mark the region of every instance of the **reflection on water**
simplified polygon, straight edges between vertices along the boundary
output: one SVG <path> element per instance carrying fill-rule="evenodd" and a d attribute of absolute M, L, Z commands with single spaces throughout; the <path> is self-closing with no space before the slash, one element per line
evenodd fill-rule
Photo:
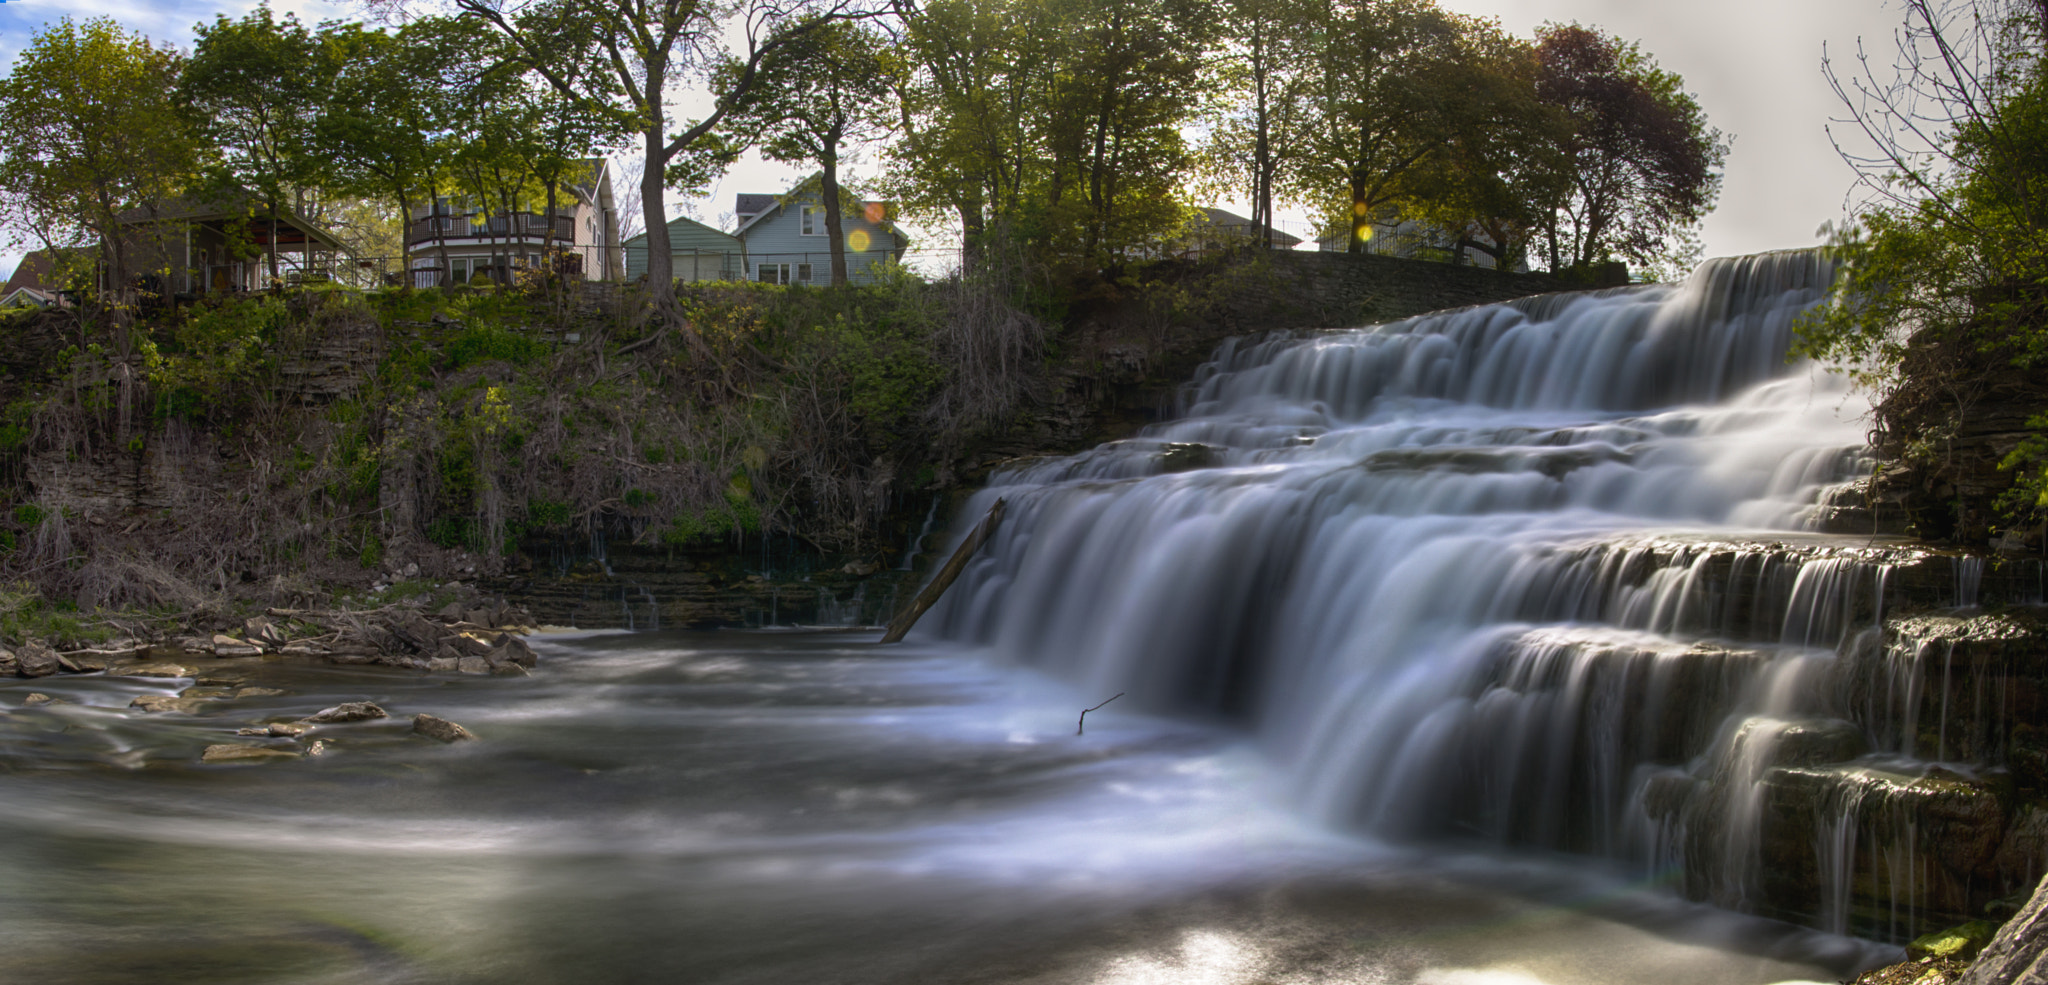
<path fill-rule="evenodd" d="M 874 647 L 847 634 L 671 634 L 552 636 L 534 679 L 459 679 L 237 663 L 235 674 L 289 694 L 222 702 L 193 717 L 128 712 L 132 697 L 189 683 L 78 678 L 32 682 L 74 704 L 22 709 L 31 681 L 0 686 L 0 981 L 57 983 L 882 982 L 1201 983 L 1414 982 L 1429 985 L 1504 985 L 1657 981 L 1671 985 L 1824 979 L 1881 955 L 1853 942 L 1720 913 L 1540 861 L 1426 858 L 1309 829 L 1270 803 L 1262 763 L 1236 735 L 1105 709 L 1073 736 L 1080 695 L 954 651 Z M 328 756 L 250 766 L 201 766 L 198 752 L 244 725 L 358 698 L 379 701 L 393 719 L 323 728 Z M 482 741 L 447 747 L 408 735 L 410 715 L 424 710 L 466 724 Z"/>

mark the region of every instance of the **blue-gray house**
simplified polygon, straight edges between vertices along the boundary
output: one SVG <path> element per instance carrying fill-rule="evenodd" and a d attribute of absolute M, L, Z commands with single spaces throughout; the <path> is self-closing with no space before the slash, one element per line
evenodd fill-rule
<path fill-rule="evenodd" d="M 821 175 L 814 174 L 783 194 L 738 194 L 735 204 L 736 236 L 744 246 L 746 279 L 784 284 L 828 284 L 830 277 L 830 257 L 821 187 Z M 900 262 L 910 242 L 892 220 L 890 202 L 858 202 L 841 209 L 849 282 L 858 283 L 873 281 L 877 265 Z"/>

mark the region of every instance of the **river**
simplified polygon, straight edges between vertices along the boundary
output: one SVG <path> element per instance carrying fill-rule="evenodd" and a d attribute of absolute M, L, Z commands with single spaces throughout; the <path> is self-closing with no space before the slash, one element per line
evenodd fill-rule
<path fill-rule="evenodd" d="M 531 679 L 432 677 L 230 660 L 210 672 L 289 693 L 236 700 L 201 716 L 135 714 L 126 703 L 184 682 L 83 677 L 6 683 L 0 805 L 0 981 L 34 983 L 740 983 L 1029 982 L 1116 985 L 1371 982 L 1471 985 L 1655 982 L 1674 985 L 1823 980 L 1882 953 L 1869 945 L 1679 901 L 1664 888 L 1560 859 L 1392 848 L 1304 821 L 1242 731 L 1105 708 L 1074 734 L 1081 695 L 1063 683 L 954 646 L 873 647 L 867 634 L 776 632 L 543 635 L 543 671 Z M 329 752 L 317 758 L 242 766 L 200 765 L 199 751 L 249 722 L 304 716 L 341 700 L 376 700 L 393 718 L 319 728 Z M 447 747 L 409 734 L 409 715 L 424 710 L 466 724 L 479 740 Z M 31 688 L 75 702 L 18 709 Z"/>

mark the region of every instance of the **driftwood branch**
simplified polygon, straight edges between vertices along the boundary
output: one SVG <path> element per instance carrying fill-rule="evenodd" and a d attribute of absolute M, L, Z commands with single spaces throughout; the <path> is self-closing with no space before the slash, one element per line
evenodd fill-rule
<path fill-rule="evenodd" d="M 1091 708 L 1085 709 L 1081 712 L 1077 725 L 1077 736 L 1084 734 L 1085 728 L 1085 718 L 1088 713 L 1098 710 L 1117 699 L 1125 695 L 1125 691 L 1119 693 Z"/>
<path fill-rule="evenodd" d="M 1002 517 L 1006 501 L 999 498 L 983 519 L 957 549 L 947 563 L 916 597 L 908 608 L 892 619 L 880 643 L 887 644 L 901 641 L 919 618 L 934 604 L 964 569 L 969 559 L 993 534 Z"/>

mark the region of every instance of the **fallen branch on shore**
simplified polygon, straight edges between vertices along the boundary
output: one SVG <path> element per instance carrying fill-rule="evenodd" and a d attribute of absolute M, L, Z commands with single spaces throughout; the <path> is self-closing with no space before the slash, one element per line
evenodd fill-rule
<path fill-rule="evenodd" d="M 1126 692 L 1119 693 L 1091 708 L 1085 709 L 1081 712 L 1077 726 L 1077 736 L 1084 734 L 1085 728 L 1085 718 L 1088 713 L 1096 711 L 1123 696 Z"/>

